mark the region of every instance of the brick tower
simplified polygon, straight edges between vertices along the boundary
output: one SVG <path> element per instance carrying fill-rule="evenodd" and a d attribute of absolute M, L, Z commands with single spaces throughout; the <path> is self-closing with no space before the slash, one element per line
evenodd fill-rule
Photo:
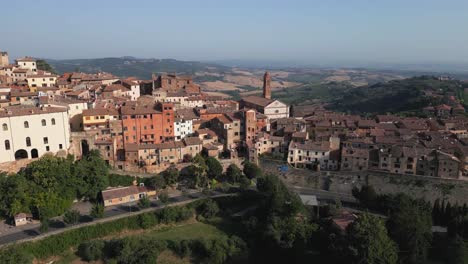
<path fill-rule="evenodd" d="M 266 72 L 265 73 L 263 79 L 263 97 L 267 99 L 271 99 L 271 77 L 268 71 Z"/>

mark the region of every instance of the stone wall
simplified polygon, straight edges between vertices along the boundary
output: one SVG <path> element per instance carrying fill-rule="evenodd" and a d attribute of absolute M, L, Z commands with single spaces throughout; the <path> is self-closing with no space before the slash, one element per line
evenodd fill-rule
<path fill-rule="evenodd" d="M 423 198 L 432 202 L 437 198 L 449 200 L 452 203 L 460 203 L 458 204 L 468 203 L 468 181 L 438 178 L 432 177 L 411 175 L 393 174 L 385 172 L 377 171 L 343 172 L 338 171 L 332 172 L 328 172 L 324 171 L 320 172 L 311 171 L 306 169 L 299 169 L 289 168 L 289 171 L 282 178 L 286 183 L 297 186 L 314 188 L 349 195 L 351 195 L 353 187 L 359 188 L 363 185 L 368 184 L 373 186 L 377 193 L 381 194 L 385 194 L 402 192 L 416 198 Z M 261 166 L 265 168 L 270 168 L 281 165 L 280 163 L 272 165 L 270 160 L 267 165 L 263 160 Z"/>

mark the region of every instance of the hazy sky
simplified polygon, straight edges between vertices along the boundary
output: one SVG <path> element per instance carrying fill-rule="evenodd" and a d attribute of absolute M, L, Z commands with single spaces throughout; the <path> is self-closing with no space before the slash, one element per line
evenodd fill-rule
<path fill-rule="evenodd" d="M 7 50 L 12 57 L 27 55 L 49 58 L 89 58 L 115 56 L 170 58 L 189 60 L 219 60 L 223 59 L 297 61 L 314 63 L 337 61 L 418 63 L 423 62 L 468 62 L 468 0 L 302 0 L 265 1 L 243 0 L 167 0 L 163 1 L 123 0 L 81 0 L 77 1 L 59 0 L 11 0 L 0 3 L 0 50 Z"/>

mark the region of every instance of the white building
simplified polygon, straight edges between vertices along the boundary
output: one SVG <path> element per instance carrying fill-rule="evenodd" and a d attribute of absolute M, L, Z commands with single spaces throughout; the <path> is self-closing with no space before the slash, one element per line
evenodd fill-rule
<path fill-rule="evenodd" d="M 83 111 L 88 109 L 88 105 L 86 101 L 78 100 L 57 96 L 52 98 L 44 97 L 40 97 L 39 102 L 40 105 L 46 107 L 59 107 L 63 108 L 67 110 L 70 127 L 71 131 L 83 131 Z"/>
<path fill-rule="evenodd" d="M 28 87 L 32 88 L 39 87 L 50 87 L 55 86 L 57 80 L 57 76 L 55 75 L 49 75 L 43 74 L 39 75 L 37 74 L 35 75 L 27 75 L 26 78 L 27 83 Z M 36 89 L 32 89 L 32 91 L 38 90 Z"/>
<path fill-rule="evenodd" d="M 69 148 L 70 142 L 70 134 L 67 110 L 63 108 L 49 107 L 37 108 L 39 107 L 28 107 L 18 106 L 8 108 L 0 111 L 0 162 L 8 162 L 28 158 L 37 158 L 47 153 L 55 153 L 61 150 L 65 151 Z"/>
<path fill-rule="evenodd" d="M 34 74 L 35 73 L 37 72 L 37 66 L 36 61 L 34 58 L 28 57 L 23 57 L 25 58 L 20 58 L 16 60 L 16 62 L 17 66 L 21 69 L 25 69 Z"/>
<path fill-rule="evenodd" d="M 270 119 L 286 118 L 289 117 L 289 106 L 277 100 L 265 98 L 257 96 L 249 96 L 241 99 L 241 108 L 244 107 L 251 109 L 255 109 L 259 112 L 265 115 Z"/>
<path fill-rule="evenodd" d="M 140 96 L 140 86 L 136 81 L 130 80 L 125 80 L 121 82 L 123 86 L 124 86 L 131 90 L 126 94 L 131 98 L 132 101 L 136 101 Z"/>
<path fill-rule="evenodd" d="M 177 141 L 182 139 L 192 134 L 193 133 L 193 129 L 192 127 L 193 123 L 191 119 L 189 119 L 175 118 L 174 125 L 174 130 L 175 140 Z"/>

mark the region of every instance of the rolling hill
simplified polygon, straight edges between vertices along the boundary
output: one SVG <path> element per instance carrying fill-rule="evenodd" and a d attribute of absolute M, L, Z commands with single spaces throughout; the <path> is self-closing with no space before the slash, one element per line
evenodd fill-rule
<path fill-rule="evenodd" d="M 91 73 L 100 71 L 109 72 L 117 76 L 123 77 L 127 77 L 131 76 L 143 79 L 150 79 L 152 73 L 164 72 L 171 73 L 189 74 L 193 75 L 197 72 L 214 72 L 219 73 L 230 69 L 229 67 L 213 64 L 191 61 L 181 61 L 173 59 L 142 59 L 131 57 L 120 57 L 118 58 L 107 58 L 85 59 L 56 60 L 48 59 L 45 60 L 54 68 L 56 72 L 60 73 L 76 71 Z"/>

